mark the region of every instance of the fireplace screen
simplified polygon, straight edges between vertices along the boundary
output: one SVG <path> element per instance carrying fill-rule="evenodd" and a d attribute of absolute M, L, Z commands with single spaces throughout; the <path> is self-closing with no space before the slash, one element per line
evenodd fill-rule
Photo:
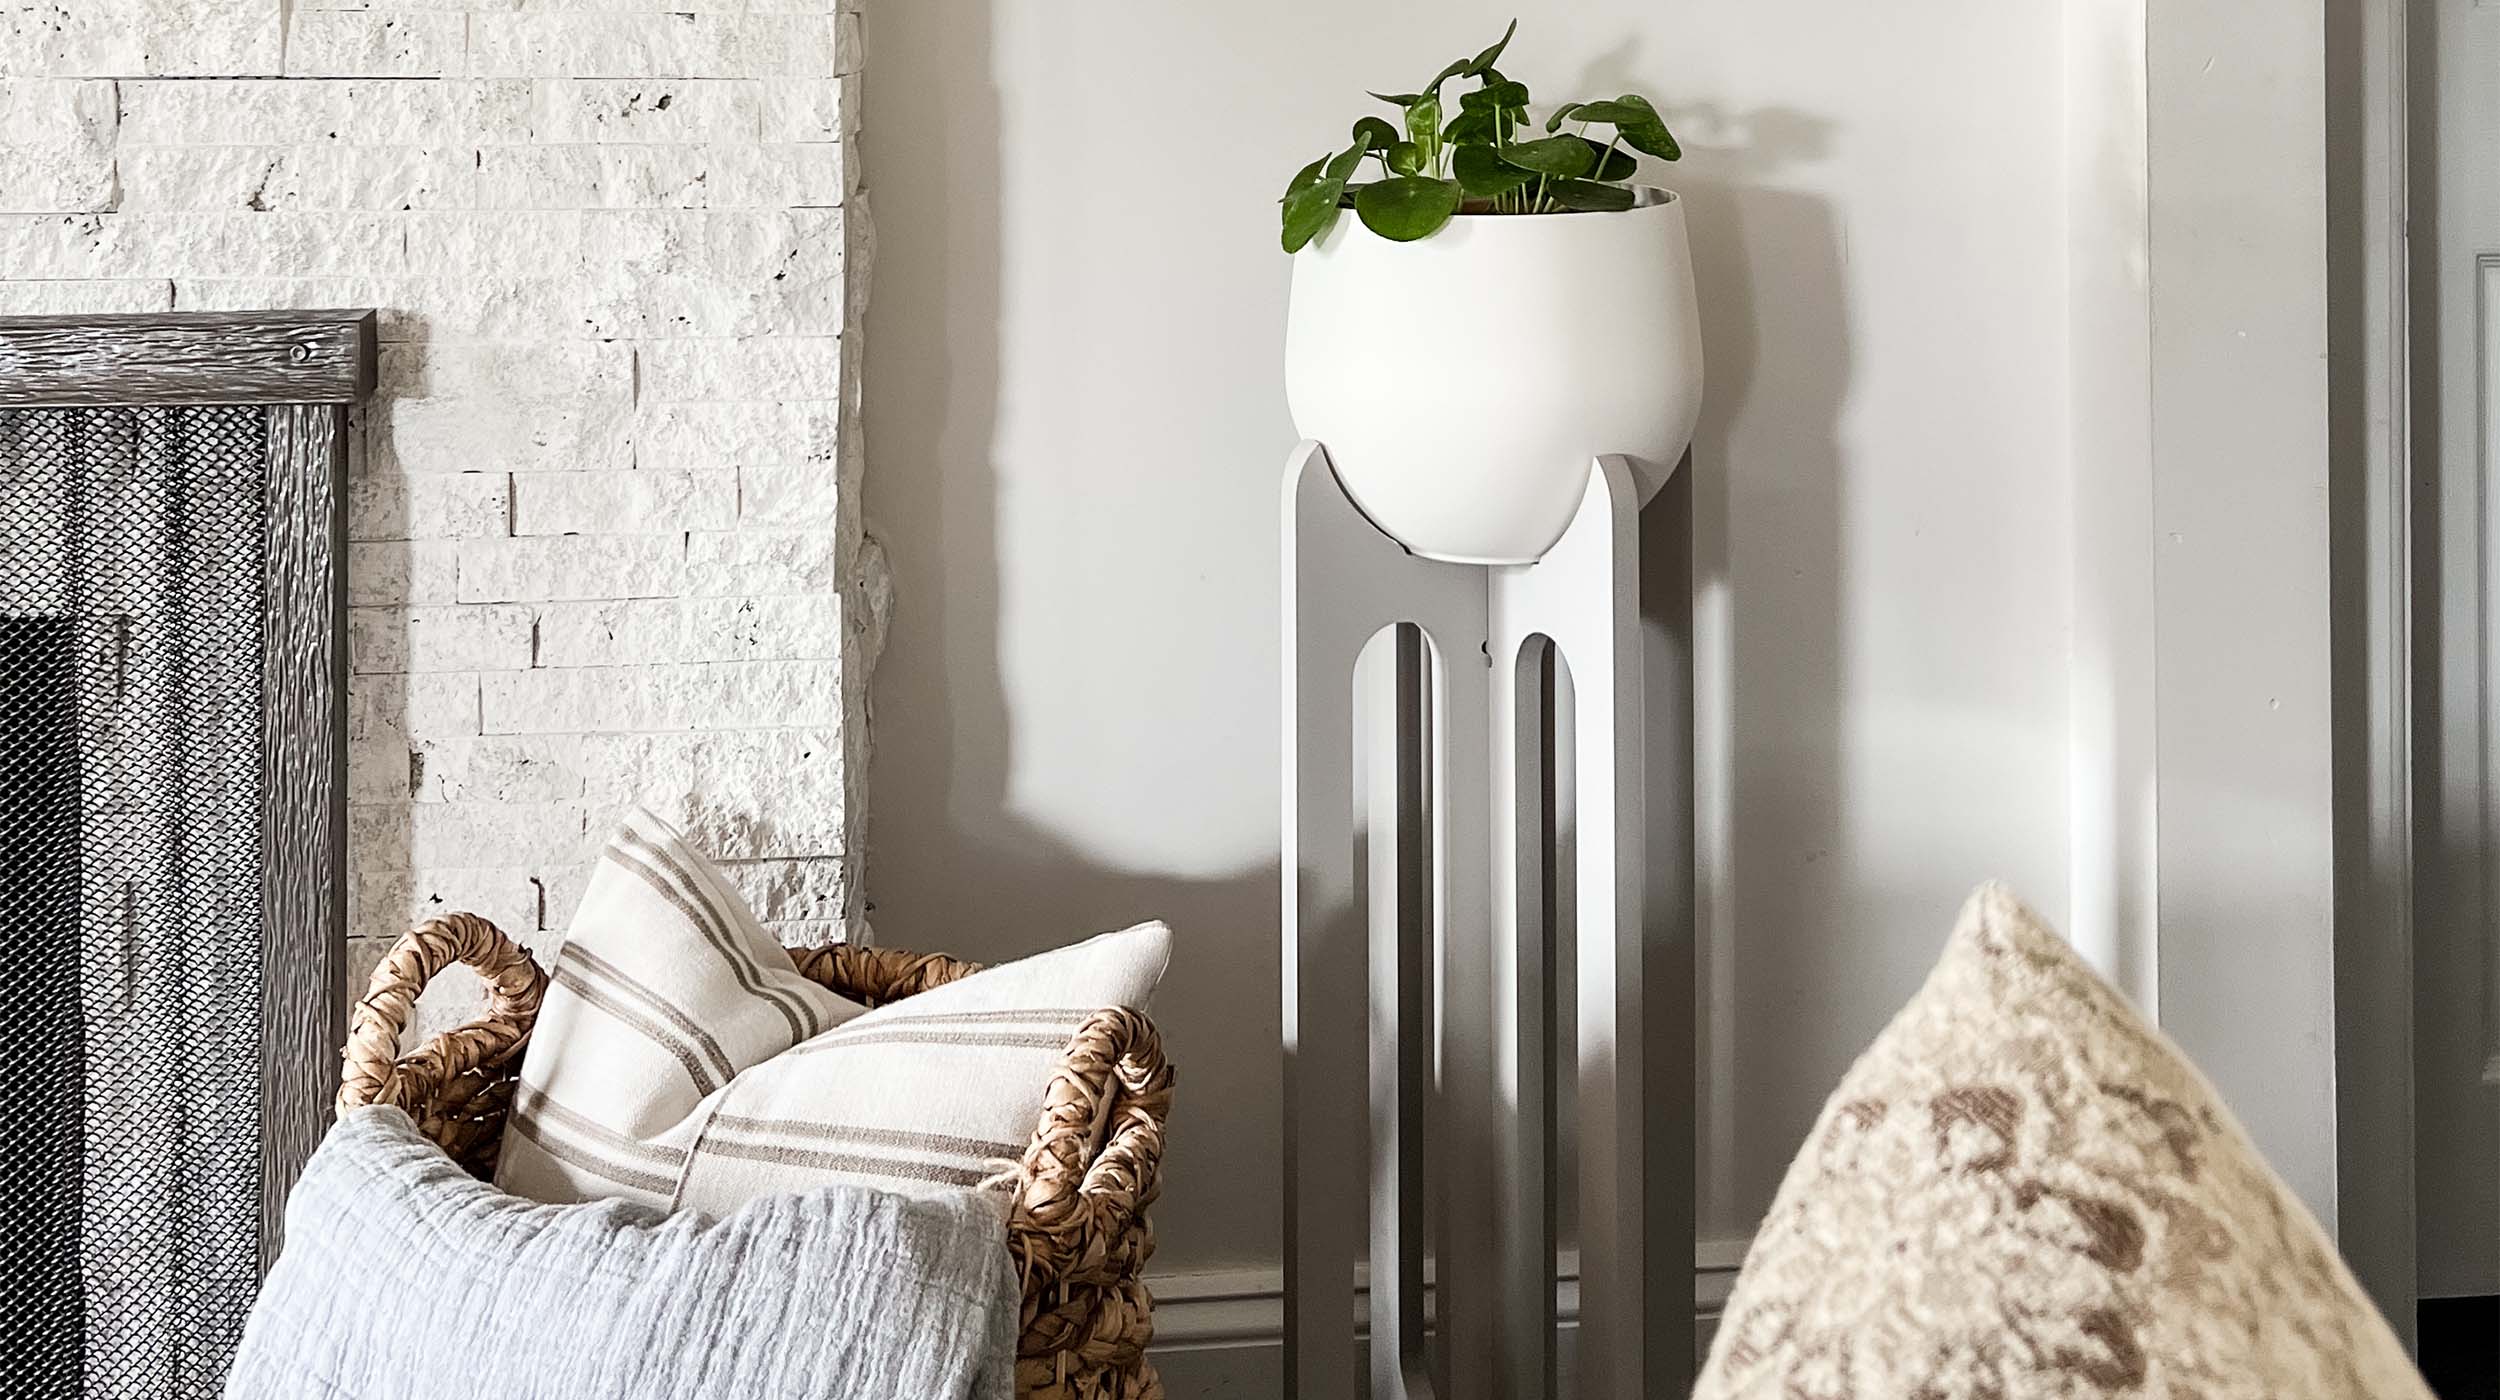
<path fill-rule="evenodd" d="M 274 1210 L 313 1135 L 331 1071 L 310 1049 L 337 1025 L 338 783 L 288 779 L 334 768 L 338 750 L 334 444 L 306 444 L 302 427 L 344 419 L 251 403 L 147 402 L 148 381 L 123 374 L 129 405 L 0 406 L 0 1067 L 0 1308 L 0 1398 L 215 1396 L 276 1237 Z M 36 372 L 0 319 L 0 390 Z M 71 398 L 56 364 L 49 396 Z"/>
<path fill-rule="evenodd" d="M 265 461 L 263 414 L 245 407 L 23 410 L 0 413 L 0 937 L 0 1057 L 15 1088 L 0 1087 L 0 1236 L 36 1246 L 0 1253 L 12 1313 L 48 1324 L 0 1337 L 0 1372 L 33 1395 L 89 1395 L 199 1394 L 220 1374 L 257 1276 L 258 1159 L 260 562 Z"/>

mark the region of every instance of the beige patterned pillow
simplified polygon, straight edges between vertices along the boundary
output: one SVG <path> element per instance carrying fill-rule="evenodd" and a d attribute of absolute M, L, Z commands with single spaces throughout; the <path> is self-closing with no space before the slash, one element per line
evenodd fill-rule
<path fill-rule="evenodd" d="M 1976 891 L 1931 979 L 1843 1079 L 1790 1171 L 1742 1268 L 1695 1400 L 1849 1397 L 1944 1400 L 2077 1400 L 2107 1396 L 2210 1400 L 2429 1400 L 2429 1392 L 2321 1229 L 2267 1166 L 2197 1070 L 2009 892 L 1994 884 Z"/>
<path fill-rule="evenodd" d="M 658 816 L 636 811 L 604 851 L 562 949 L 521 1070 L 496 1178 L 511 1193 L 551 1203 L 613 1197 L 722 1215 L 751 1198 L 845 1179 L 903 1192 L 949 1191 L 985 1181 L 1024 1152 L 1069 1039 L 1090 1014 L 1112 1005 L 1143 1008 L 1169 960 L 1169 930 L 1152 923 L 1027 958 L 869 1012 L 806 979 L 708 862 Z"/>

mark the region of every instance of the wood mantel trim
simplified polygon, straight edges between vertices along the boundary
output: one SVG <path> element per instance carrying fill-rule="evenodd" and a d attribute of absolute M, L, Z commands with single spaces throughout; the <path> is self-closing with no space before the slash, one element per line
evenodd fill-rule
<path fill-rule="evenodd" d="M 218 312 L 0 317 L 0 406 L 110 406 L 351 402 L 372 391 L 376 375 L 376 316 L 369 310 Z"/>

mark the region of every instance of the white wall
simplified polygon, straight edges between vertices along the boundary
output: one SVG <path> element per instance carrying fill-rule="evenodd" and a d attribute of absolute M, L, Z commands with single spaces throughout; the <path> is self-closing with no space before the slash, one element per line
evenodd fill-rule
<path fill-rule="evenodd" d="M 1512 8 L 1480 3 L 1176 5 L 1134 0 L 911 0 L 874 10 L 865 146 L 876 173 L 880 258 L 868 343 L 869 515 L 895 560 L 899 625 L 878 678 L 869 893 L 883 942 L 1001 956 L 1154 912 L 1183 934 L 1161 1015 L 1183 1070 L 1157 1268 L 1183 1271 L 1273 1260 L 1276 1244 L 1277 480 L 1292 436 L 1278 368 L 1288 264 L 1275 245 L 1274 196 L 1291 170 L 1340 139 L 1371 88 L 1405 86 L 1497 35 Z M 1690 199 L 1711 371 L 1697 453 L 1703 624 L 1702 848 L 1711 1110 L 1703 1134 L 1703 1235 L 1747 1232 L 1824 1092 L 1921 976 L 1967 886 L 2005 875 L 2055 918 L 2067 909 L 2069 521 L 2061 11 L 1963 3 L 1597 4 L 1529 8 L 1508 69 L 1547 98 L 1646 89 L 1668 110 L 1689 155 L 1657 176 Z"/>

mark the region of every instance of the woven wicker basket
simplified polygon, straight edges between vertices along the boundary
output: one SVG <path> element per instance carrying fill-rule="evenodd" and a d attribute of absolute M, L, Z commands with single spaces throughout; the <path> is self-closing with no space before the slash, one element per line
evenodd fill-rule
<path fill-rule="evenodd" d="M 1008 1239 L 1024 1290 L 1016 1376 L 1018 1395 L 1046 1400 L 1159 1400 L 1163 1389 L 1144 1351 L 1152 1332 L 1152 1300 L 1140 1276 L 1154 1244 L 1146 1210 L 1158 1193 L 1163 1129 L 1174 1083 L 1154 1025 L 1139 1012 L 1115 1008 L 1095 1014 L 1072 1039 L 1024 1156 Z M 457 914 L 429 921 L 405 935 L 375 969 L 365 997 L 353 1009 L 338 1110 L 379 1103 L 400 1107 L 457 1162 L 482 1179 L 491 1176 L 519 1066 L 547 981 L 529 955 L 482 917 Z M 979 971 L 978 964 L 890 950 L 841 946 L 792 952 L 801 973 L 846 997 L 872 1006 L 891 1002 Z M 485 985 L 486 1005 L 478 1017 L 402 1057 L 396 1052 L 418 995 L 434 976 L 456 961 L 472 968 Z"/>

